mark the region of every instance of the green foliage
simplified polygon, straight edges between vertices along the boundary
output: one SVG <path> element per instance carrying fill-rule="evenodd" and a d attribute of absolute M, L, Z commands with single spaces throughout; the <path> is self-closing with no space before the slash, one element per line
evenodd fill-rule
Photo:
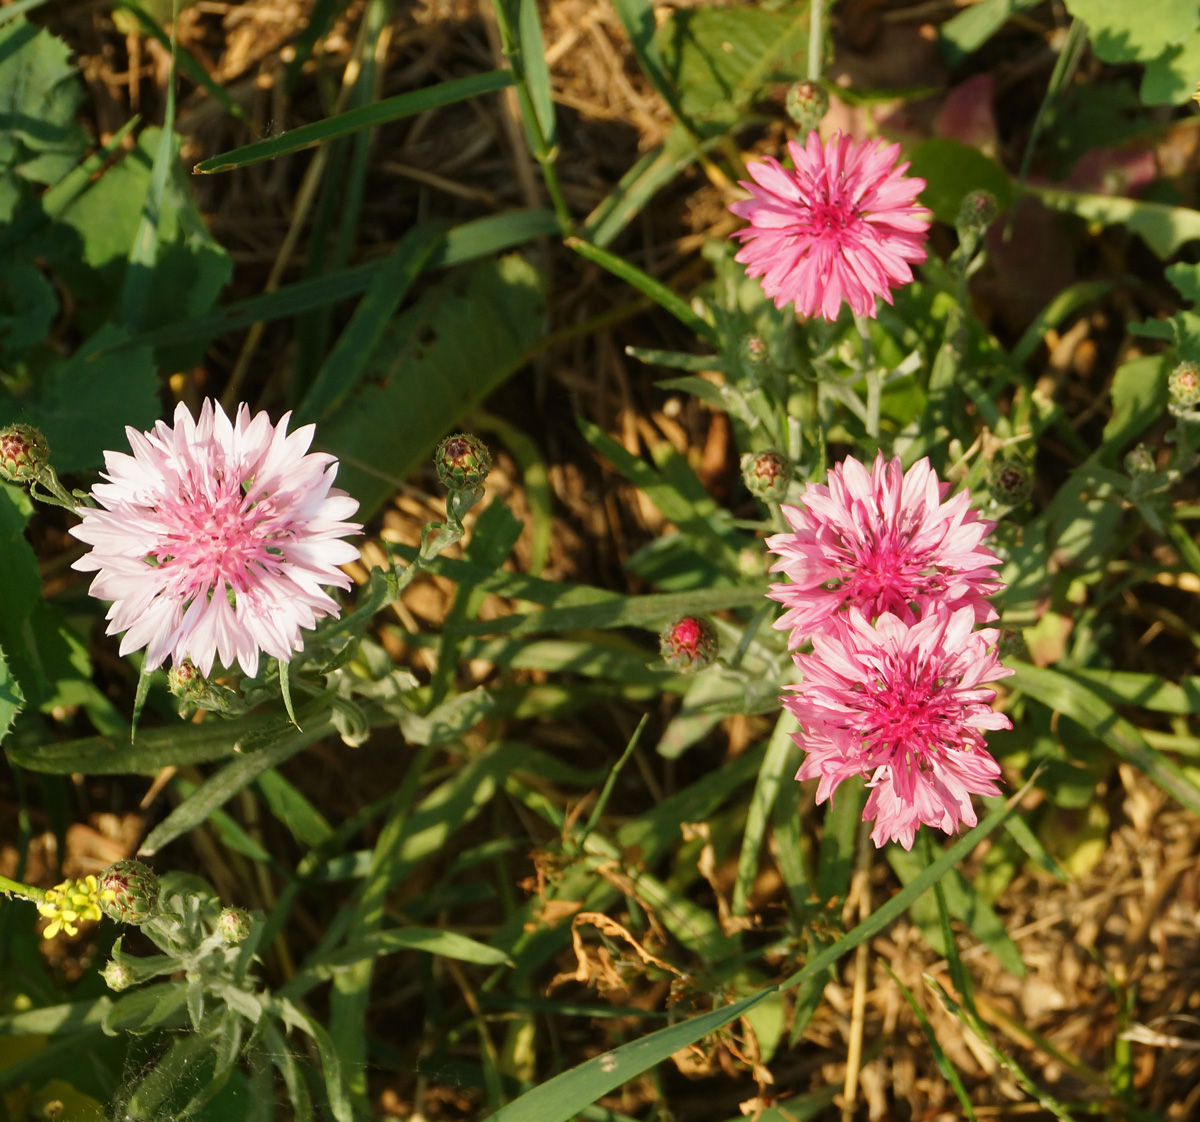
<path fill-rule="evenodd" d="M 955 223 L 963 199 L 969 192 L 982 189 L 989 190 L 996 198 L 1002 210 L 1008 208 L 1012 199 L 1012 188 L 1008 177 L 996 163 L 977 149 L 948 138 L 935 138 L 924 142 L 908 154 L 911 165 L 908 174 L 925 178 L 927 185 L 920 197 L 922 203 L 933 211 L 936 217 L 950 225 Z"/>
<path fill-rule="evenodd" d="M 433 289 L 387 328 L 366 369 L 367 385 L 345 403 L 321 430 L 318 442 L 343 462 L 338 482 L 358 498 L 368 514 L 377 508 L 394 488 L 481 399 L 521 365 L 539 330 L 544 305 L 538 272 L 519 256 L 511 255 L 455 275 Z"/>

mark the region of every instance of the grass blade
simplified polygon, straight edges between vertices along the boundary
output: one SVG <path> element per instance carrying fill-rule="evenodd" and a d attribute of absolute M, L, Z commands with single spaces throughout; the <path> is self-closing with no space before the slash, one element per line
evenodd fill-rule
<path fill-rule="evenodd" d="M 512 74 L 505 69 L 445 82 L 363 106 L 212 157 L 196 165 L 194 171 L 200 175 L 224 172 L 299 151 L 373 127 L 505 88 L 513 84 Z"/>
<path fill-rule="evenodd" d="M 731 1004 L 658 1031 L 580 1064 L 536 1087 L 491 1116 L 493 1122 L 566 1122 L 593 1102 L 692 1043 L 740 1017 L 773 993 L 781 992 L 812 978 L 898 918 L 919 896 L 968 855 L 977 844 L 1003 824 L 1024 792 L 1024 788 L 1004 810 L 993 813 L 948 849 L 910 883 L 846 936 L 810 959 L 804 967 L 779 984 L 763 988 Z"/>

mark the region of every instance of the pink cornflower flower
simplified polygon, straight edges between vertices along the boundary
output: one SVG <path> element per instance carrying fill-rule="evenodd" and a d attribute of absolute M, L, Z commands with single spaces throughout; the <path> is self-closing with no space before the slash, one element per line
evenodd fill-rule
<path fill-rule="evenodd" d="M 970 495 L 964 490 L 946 500 L 950 484 L 939 482 L 927 459 L 921 459 L 904 474 L 898 457 L 886 462 L 879 453 L 870 472 L 851 456 L 828 472 L 828 485 L 809 483 L 801 498 L 803 505 L 782 507 L 792 531 L 769 536 L 766 546 L 780 558 L 771 569 L 784 572 L 790 581 L 772 585 L 768 595 L 788 608 L 773 626 L 790 631 L 789 646 L 797 647 L 807 639 L 826 630 L 852 606 L 871 620 L 885 612 L 910 620 L 935 601 L 953 610 L 969 605 L 978 623 L 995 619 L 997 614 L 985 598 L 1003 587 L 991 569 L 1000 559 L 980 542 L 995 526 L 969 507 Z"/>
<path fill-rule="evenodd" d="M 337 567 L 358 558 L 358 548 L 339 539 L 362 528 L 345 520 L 357 511 L 358 502 L 333 486 L 337 459 L 325 453 L 307 453 L 315 427 L 309 424 L 287 435 L 288 413 L 274 426 L 265 411 L 252 417 L 242 404 L 232 424 L 218 403 L 206 400 L 196 421 L 181 402 L 176 408 L 173 427 L 162 420 L 148 433 L 126 428 L 132 454 L 106 452 L 106 481 L 91 491 L 100 508 L 81 510 L 82 522 L 70 532 L 94 548 L 74 563 L 75 569 L 97 572 L 89 592 L 110 602 L 108 634 L 124 632 L 120 654 L 146 647 L 146 668 L 155 669 L 169 656 L 178 664 L 189 658 L 207 677 L 215 660 L 230 668 L 235 659 L 248 676 L 256 675 L 260 652 L 285 660 L 303 646 L 300 631 L 340 609 L 320 585 L 348 588 L 352 581 Z"/>
<path fill-rule="evenodd" d="M 788 145 L 795 170 L 786 169 L 772 156 L 746 166 L 755 183 L 740 182 L 753 196 L 728 208 L 752 224 L 732 235 L 745 243 L 736 256 L 751 277 L 761 277 L 764 291 L 780 309 L 789 302 L 804 316 L 836 320 L 844 300 L 856 314 L 875 317 L 877 296 L 892 304 L 891 290 L 912 280 L 911 264 L 926 260 L 925 239 L 931 212 L 914 203 L 926 180 L 903 176 L 910 164 L 896 164 L 900 145 L 857 141 L 835 134 L 823 148 L 815 130 L 808 133 L 805 147 L 792 140 Z"/>
<path fill-rule="evenodd" d="M 870 793 L 862 819 L 876 821 L 871 836 L 877 847 L 894 839 L 910 850 L 921 823 L 952 833 L 962 823 L 973 827 L 977 820 L 970 796 L 999 793 L 996 783 L 1001 770 L 986 748 L 983 731 L 1012 728 L 1008 718 L 991 707 L 996 692 L 982 685 L 1013 673 L 1000 665 L 994 647 L 997 629 L 974 630 L 975 618 L 970 606 L 951 612 L 941 606 L 914 624 L 886 612 L 872 625 L 856 608 L 831 632 L 814 637 L 813 654 L 793 656 L 805 679 L 783 703 L 803 727 L 793 738 L 807 754 L 795 778 L 799 780 L 818 778 L 817 802 L 830 798 L 838 785 L 851 774 L 867 776 Z"/>

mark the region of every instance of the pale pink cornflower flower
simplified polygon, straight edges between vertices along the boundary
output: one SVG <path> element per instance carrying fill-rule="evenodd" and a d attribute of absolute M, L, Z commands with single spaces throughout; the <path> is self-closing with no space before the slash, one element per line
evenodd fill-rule
<path fill-rule="evenodd" d="M 740 181 L 753 197 L 729 206 L 732 213 L 749 221 L 750 226 L 731 235 L 745 243 L 736 256 L 751 277 L 761 277 L 763 289 L 779 308 L 793 302 L 798 313 L 836 321 L 844 300 L 857 315 L 875 317 L 877 296 L 892 304 L 891 290 L 912 280 L 911 264 L 926 260 L 924 242 L 932 214 L 914 202 L 926 183 L 922 178 L 903 176 L 910 164 L 896 164 L 900 145 L 858 141 L 836 134 L 823 147 L 815 130 L 809 132 L 805 145 L 787 143 L 795 169 L 786 169 L 772 156 L 746 166 L 755 183 Z"/>
<path fill-rule="evenodd" d="M 96 485 L 91 493 L 100 508 L 81 510 L 82 522 L 70 532 L 94 548 L 74 563 L 75 569 L 97 572 L 89 592 L 110 602 L 108 634 L 124 633 L 120 654 L 146 647 L 145 667 L 154 670 L 170 656 L 177 665 L 188 659 L 207 676 L 215 661 L 231 668 L 235 659 L 247 675 L 255 676 L 261 652 L 285 661 L 303 645 L 300 629 L 313 627 L 319 618 L 338 614 L 339 606 L 320 586 L 350 587 L 350 578 L 337 567 L 357 559 L 357 547 L 340 539 L 362 528 L 346 520 L 357 511 L 358 501 L 333 487 L 337 459 L 325 453 L 307 453 L 315 430 L 311 424 L 287 434 L 288 413 L 274 426 L 265 411 L 252 417 L 243 403 L 232 423 L 218 404 L 206 399 L 196 421 L 181 402 L 176 408 L 173 427 L 162 420 L 148 433 L 126 428 L 132 454 L 105 452 L 107 482 Z"/>
<path fill-rule="evenodd" d="M 870 620 L 885 612 L 907 619 L 921 615 L 926 605 L 937 602 L 951 609 L 970 606 L 978 623 L 996 619 L 996 612 L 985 598 L 1003 587 L 992 570 L 1000 558 L 980 543 L 995 526 L 972 509 L 966 489 L 946 499 L 950 485 L 939 481 L 925 457 L 903 472 L 899 457 L 886 462 L 879 453 L 870 471 L 852 456 L 828 471 L 828 484 L 809 483 L 801 496 L 802 505 L 781 507 L 792 530 L 767 537 L 767 547 L 779 557 L 771 571 L 784 573 L 790 580 L 772 585 L 768 595 L 788 608 L 773 626 L 790 631 L 789 646 L 795 647 L 824 630 L 853 606 Z"/>
<path fill-rule="evenodd" d="M 877 847 L 894 839 L 910 850 L 921 823 L 952 833 L 977 822 L 970 795 L 996 795 L 1000 768 L 985 747 L 984 731 L 1012 728 L 1008 718 L 991 707 L 996 692 L 983 685 L 1014 673 L 1000 665 L 994 647 L 997 629 L 973 630 L 976 619 L 970 606 L 951 612 L 940 606 L 915 623 L 885 612 L 873 625 L 855 608 L 831 632 L 814 637 L 812 654 L 794 656 L 804 682 L 782 701 L 802 726 L 793 739 L 807 753 L 795 779 L 818 779 L 817 803 L 831 797 L 839 784 L 850 775 L 864 775 L 870 789 L 862 820 L 875 820 L 871 836 Z"/>

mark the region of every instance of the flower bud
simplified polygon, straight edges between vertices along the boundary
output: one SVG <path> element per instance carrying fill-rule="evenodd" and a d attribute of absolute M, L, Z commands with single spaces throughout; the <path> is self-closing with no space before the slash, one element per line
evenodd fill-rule
<path fill-rule="evenodd" d="M 101 907 L 105 914 L 116 921 L 136 925 L 142 925 L 157 913 L 160 887 L 159 879 L 146 865 L 130 858 L 110 866 L 100 877 Z"/>
<path fill-rule="evenodd" d="M 1126 471 L 1131 477 L 1156 473 L 1157 467 L 1154 451 L 1144 443 L 1140 443 L 1127 454 L 1124 460 L 1124 464 Z"/>
<path fill-rule="evenodd" d="M 251 920 L 249 913 L 243 909 L 234 907 L 227 907 L 222 909 L 216 922 L 216 932 L 231 946 L 239 944 L 249 935 Z"/>
<path fill-rule="evenodd" d="M 101 974 L 108 987 L 116 992 L 122 991 L 134 983 L 134 977 L 132 971 L 125 965 L 113 958 L 107 962 Z"/>
<path fill-rule="evenodd" d="M 699 671 L 711 663 L 718 651 L 718 638 L 714 625 L 707 618 L 699 616 L 685 616 L 670 623 L 660 634 L 660 652 L 667 665 L 673 670 L 685 673 Z"/>
<path fill-rule="evenodd" d="M 204 696 L 209 684 L 206 678 L 189 658 L 184 658 L 181 662 L 173 663 L 168 672 L 168 687 L 172 694 L 185 700 L 194 701 Z"/>
<path fill-rule="evenodd" d="M 785 104 L 788 115 L 801 131 L 805 133 L 816 127 L 828 111 L 829 99 L 827 92 L 820 84 L 808 80 L 795 83 L 788 90 Z"/>
<path fill-rule="evenodd" d="M 0 477 L 10 482 L 32 483 L 49 463 L 50 453 L 48 442 L 38 429 L 22 424 L 14 424 L 0 430 Z"/>
<path fill-rule="evenodd" d="M 780 453 L 769 450 L 743 456 L 741 465 L 744 480 L 748 489 L 755 495 L 765 500 L 778 501 L 785 497 L 789 484 L 792 480 L 794 469 L 792 462 Z"/>
<path fill-rule="evenodd" d="M 447 438 L 438 446 L 435 456 L 435 467 L 439 479 L 449 490 L 461 490 L 479 487 L 485 480 L 492 466 L 491 454 L 480 439 L 470 434 L 456 434 Z"/>
<path fill-rule="evenodd" d="M 1168 388 L 1173 404 L 1190 407 L 1200 403 L 1200 370 L 1192 362 L 1180 362 L 1170 374 L 1168 380 Z"/>
<path fill-rule="evenodd" d="M 739 355 L 744 365 L 749 369 L 753 369 L 762 365 L 769 357 L 768 347 L 765 340 L 756 333 L 743 338 L 739 346 Z"/>
<path fill-rule="evenodd" d="M 1032 492 L 1033 478 L 1030 465 L 1022 459 L 997 457 L 990 465 L 988 488 L 990 495 L 997 503 L 1008 506 L 1020 506 L 1028 500 Z"/>
<path fill-rule="evenodd" d="M 967 193 L 962 200 L 956 221 L 956 227 L 960 232 L 960 237 L 964 229 L 978 235 L 982 235 L 996 218 L 999 212 L 998 200 L 990 191 L 979 189 Z"/>

